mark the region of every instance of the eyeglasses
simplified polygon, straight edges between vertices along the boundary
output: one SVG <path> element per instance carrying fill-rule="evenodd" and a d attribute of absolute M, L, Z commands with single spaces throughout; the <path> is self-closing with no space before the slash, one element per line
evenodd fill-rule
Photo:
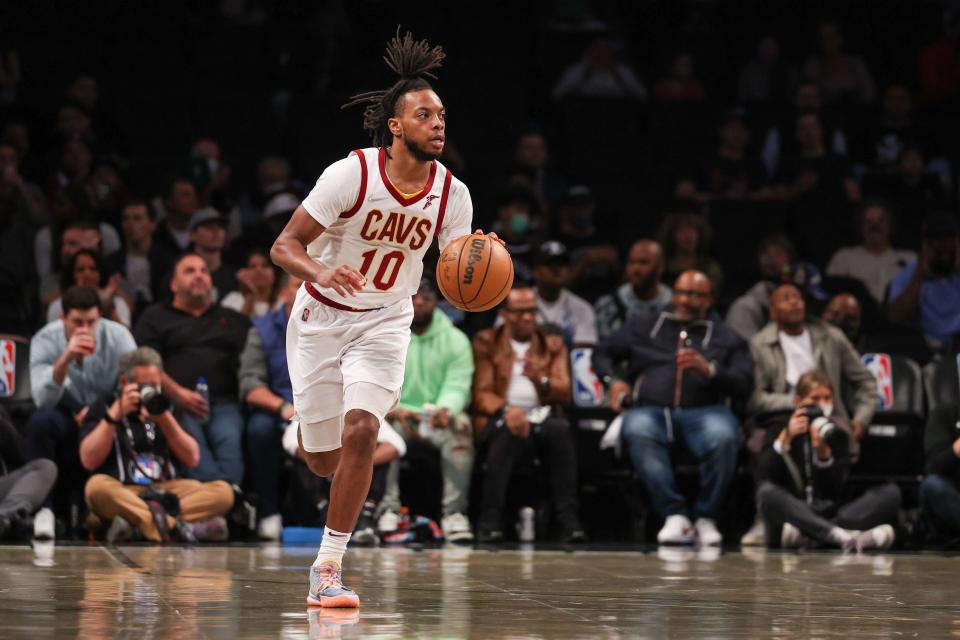
<path fill-rule="evenodd" d="M 523 308 L 509 308 L 509 307 L 505 309 L 507 312 L 515 315 L 519 315 L 530 314 L 535 315 L 539 312 L 537 307 Z"/>
<path fill-rule="evenodd" d="M 674 289 L 673 293 L 676 297 L 681 295 L 696 299 L 705 299 L 711 296 L 710 292 L 685 289 Z"/>

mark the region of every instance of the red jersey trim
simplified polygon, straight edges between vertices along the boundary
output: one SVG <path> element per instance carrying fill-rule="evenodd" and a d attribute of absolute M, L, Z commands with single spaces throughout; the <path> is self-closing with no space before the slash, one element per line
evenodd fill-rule
<path fill-rule="evenodd" d="M 403 206 L 409 206 L 421 200 L 432 190 L 436 172 L 437 164 L 435 161 L 431 162 L 430 173 L 427 182 L 421 191 L 411 198 L 404 197 L 394 186 L 387 175 L 385 166 L 386 154 L 385 147 L 380 147 L 378 162 L 382 180 L 386 188 L 396 201 Z"/>
<path fill-rule="evenodd" d="M 320 293 L 310 282 L 305 282 L 304 286 L 309 295 L 310 295 L 318 301 L 328 306 L 341 311 L 362 312 L 374 311 L 383 308 L 379 307 L 366 309 L 347 306 L 328 298 Z"/>
<path fill-rule="evenodd" d="M 339 217 L 345 219 L 350 218 L 358 212 L 362 205 L 365 199 L 368 176 L 368 170 L 363 151 L 358 149 L 353 151 L 357 156 L 360 162 L 361 168 L 361 184 L 357 200 L 353 207 L 347 211 L 342 213 Z"/>
<path fill-rule="evenodd" d="M 435 236 L 439 236 L 442 226 L 445 214 L 445 210 L 447 205 L 449 192 L 452 180 L 452 173 L 447 169 L 442 190 L 435 231 Z"/>

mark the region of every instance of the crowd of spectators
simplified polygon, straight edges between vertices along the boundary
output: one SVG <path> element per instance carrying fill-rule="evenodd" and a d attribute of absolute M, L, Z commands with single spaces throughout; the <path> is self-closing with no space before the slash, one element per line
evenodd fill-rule
<path fill-rule="evenodd" d="M 608 32 L 584 42 L 581 55 L 553 77 L 545 114 L 518 133 L 489 180 L 471 181 L 468 150 L 452 141 L 443 160 L 466 174 L 477 200 L 478 225 L 498 232 L 515 260 L 517 281 L 499 310 L 467 315 L 444 302 L 428 276 L 413 297 L 414 314 L 403 395 L 378 435 L 374 480 L 353 541 L 367 544 L 403 531 L 409 506 L 436 515 L 449 540 L 496 543 L 510 537 L 518 506 L 536 508 L 537 536 L 575 543 L 604 532 L 580 492 L 596 475 L 624 468 L 659 527 L 659 543 L 718 545 L 726 538 L 789 547 L 823 545 L 859 550 L 960 538 L 960 447 L 955 357 L 960 345 L 960 223 L 957 216 L 960 82 L 958 13 L 945 11 L 942 35 L 916 50 L 915 74 L 889 78 L 845 40 L 842 22 L 824 18 L 803 54 L 790 57 L 775 33 L 759 33 L 728 92 L 718 92 L 699 48 L 677 46 L 654 72 L 642 73 L 628 56 L 630 40 Z M 279 539 L 284 523 L 321 523 L 328 485 L 312 480 L 298 450 L 283 336 L 298 282 L 270 264 L 269 246 L 316 176 L 286 157 L 264 150 L 247 185 L 232 171 L 228 152 L 242 141 L 199 136 L 157 176 L 145 181 L 121 154 L 97 76 L 79 73 L 67 83 L 46 124 L 24 117 L 26 86 L 39 80 L 21 75 L 19 57 L 5 54 L 0 95 L 0 329 L 4 347 L 0 455 L 0 536 L 81 531 L 118 538 L 221 540 L 245 526 L 264 539 Z M 890 374 L 891 359 L 923 366 L 925 444 L 905 439 L 927 462 L 908 476 L 857 474 L 889 462 L 871 441 L 890 436 L 874 415 L 892 411 L 901 379 Z M 584 451 L 599 420 L 624 456 L 600 466 Z M 26 348 L 28 338 L 31 407 L 5 402 L 26 379 L 16 365 Z M 629 167 L 633 144 L 645 147 L 642 178 Z M 600 119 L 616 112 L 618 129 L 610 146 Z M 690 459 L 699 482 L 692 493 L 680 482 Z M 757 517 L 730 515 L 738 498 Z M 246 507 L 258 513 L 253 527 L 235 512 Z M 942 371 L 954 384 L 933 384 Z"/>

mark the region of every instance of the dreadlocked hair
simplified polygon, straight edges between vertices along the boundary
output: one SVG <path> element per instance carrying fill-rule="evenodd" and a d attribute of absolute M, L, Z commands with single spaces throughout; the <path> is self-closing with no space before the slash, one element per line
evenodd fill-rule
<path fill-rule="evenodd" d="M 374 146 L 380 146 L 393 139 L 387 124 L 388 120 L 395 116 L 396 106 L 400 98 L 407 93 L 432 88 L 427 78 L 438 78 L 431 72 L 441 67 L 446 54 L 440 46 L 431 46 L 426 40 L 414 41 L 412 34 L 408 30 L 401 40 L 399 26 L 397 33 L 388 43 L 384 60 L 390 69 L 398 75 L 399 79 L 388 89 L 364 92 L 351 96 L 350 101 L 342 106 L 342 110 L 365 104 L 363 127 L 371 136 Z"/>

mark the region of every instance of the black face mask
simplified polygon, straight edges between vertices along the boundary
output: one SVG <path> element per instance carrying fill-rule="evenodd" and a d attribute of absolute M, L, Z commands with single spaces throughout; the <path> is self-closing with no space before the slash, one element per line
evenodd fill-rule
<path fill-rule="evenodd" d="M 855 342 L 857 335 L 857 328 L 852 320 L 847 317 L 831 317 L 827 319 L 828 323 L 841 330 L 851 342 Z"/>

